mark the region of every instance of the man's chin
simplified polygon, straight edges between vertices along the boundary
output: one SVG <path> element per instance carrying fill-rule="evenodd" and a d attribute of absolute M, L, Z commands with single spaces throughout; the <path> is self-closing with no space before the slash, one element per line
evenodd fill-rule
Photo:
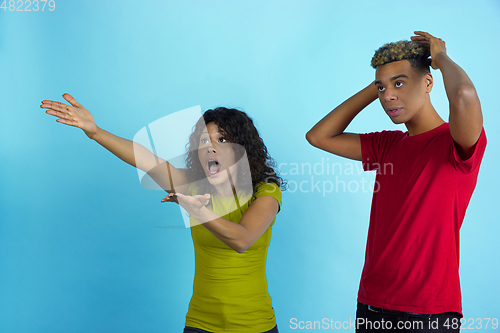
<path fill-rule="evenodd" d="M 405 123 L 403 119 L 399 117 L 390 117 L 389 115 L 389 117 L 394 124 L 403 124 Z"/>

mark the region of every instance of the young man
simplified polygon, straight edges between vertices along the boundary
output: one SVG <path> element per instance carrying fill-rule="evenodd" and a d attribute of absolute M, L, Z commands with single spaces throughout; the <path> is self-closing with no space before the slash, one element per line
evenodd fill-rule
<path fill-rule="evenodd" d="M 337 107 L 313 127 L 306 135 L 308 141 L 314 146 L 340 156 L 362 161 L 365 170 L 376 170 L 378 187 L 373 196 L 365 259 L 358 295 L 357 332 L 409 331 L 408 327 L 423 332 L 458 332 L 462 315 L 459 275 L 459 232 L 469 201 L 474 189 L 486 142 L 480 103 L 473 84 L 465 72 L 447 56 L 445 42 L 425 32 L 416 31 L 411 40 L 387 44 L 377 50 L 371 64 L 376 70 L 375 81 Z M 365 134 L 354 134 L 343 132 L 354 117 L 377 97 L 388 116 L 395 124 L 405 124 L 407 132 L 387 131 Z M 432 68 L 441 70 L 450 107 L 449 123 L 444 122 L 432 105 L 429 96 L 433 86 L 433 78 L 429 68 L 429 61 Z"/>

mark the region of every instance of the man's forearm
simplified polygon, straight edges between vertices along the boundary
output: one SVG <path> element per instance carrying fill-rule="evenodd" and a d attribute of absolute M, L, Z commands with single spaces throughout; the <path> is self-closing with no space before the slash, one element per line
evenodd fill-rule
<path fill-rule="evenodd" d="M 377 89 L 373 83 L 372 83 L 348 99 L 338 106 L 322 119 L 308 132 L 306 136 L 309 142 L 323 139 L 332 137 L 343 133 L 344 131 L 357 114 L 372 102 L 378 97 Z"/>

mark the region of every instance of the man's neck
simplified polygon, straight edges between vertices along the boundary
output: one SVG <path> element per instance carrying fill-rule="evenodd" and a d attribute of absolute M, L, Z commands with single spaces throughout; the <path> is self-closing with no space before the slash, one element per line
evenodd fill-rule
<path fill-rule="evenodd" d="M 405 123 L 408 131 L 408 135 L 412 136 L 424 133 L 442 125 L 445 121 L 441 118 L 432 105 L 429 102 L 429 106 L 422 110 L 409 121 Z"/>

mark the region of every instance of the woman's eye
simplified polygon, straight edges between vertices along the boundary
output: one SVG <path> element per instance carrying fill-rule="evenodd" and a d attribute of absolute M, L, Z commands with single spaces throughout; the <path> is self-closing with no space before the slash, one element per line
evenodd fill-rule
<path fill-rule="evenodd" d="M 224 137 L 220 137 L 219 140 L 219 142 L 224 143 L 228 141 L 224 138 Z"/>
<path fill-rule="evenodd" d="M 210 141 L 206 138 L 201 138 L 200 141 L 200 143 L 205 144 L 206 144 Z"/>
<path fill-rule="evenodd" d="M 396 82 L 395 86 L 398 87 L 399 87 L 403 86 L 403 82 L 397 81 L 399 82 Z"/>
<path fill-rule="evenodd" d="M 380 92 L 385 90 L 386 89 L 382 86 L 378 86 L 378 91 Z"/>

